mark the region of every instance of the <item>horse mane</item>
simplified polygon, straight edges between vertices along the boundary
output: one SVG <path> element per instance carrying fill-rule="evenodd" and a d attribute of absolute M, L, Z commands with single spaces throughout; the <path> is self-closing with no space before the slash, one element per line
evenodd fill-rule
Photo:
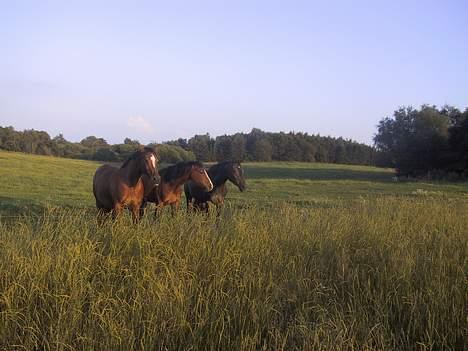
<path fill-rule="evenodd" d="M 222 161 L 210 167 L 209 170 L 210 174 L 217 175 L 217 174 L 220 170 L 225 169 L 226 166 L 229 165 L 238 163 L 240 166 L 241 162 L 239 161 L 238 161 L 224 160 L 226 161 Z"/>
<path fill-rule="evenodd" d="M 121 166 L 120 168 L 124 168 L 133 160 L 137 160 L 143 155 L 149 152 L 153 153 L 155 152 L 153 148 L 147 147 L 142 147 L 144 148 L 140 148 L 129 156 L 124 162 Z"/>
<path fill-rule="evenodd" d="M 202 163 L 198 161 L 188 161 L 184 162 L 180 162 L 176 164 L 163 169 L 159 171 L 159 173 L 163 180 L 167 182 L 177 179 L 185 175 L 193 166 L 197 166 L 202 168 L 204 167 Z"/>

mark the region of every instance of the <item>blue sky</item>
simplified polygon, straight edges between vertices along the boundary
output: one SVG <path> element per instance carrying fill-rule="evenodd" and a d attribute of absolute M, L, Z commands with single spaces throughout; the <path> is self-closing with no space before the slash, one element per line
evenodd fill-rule
<path fill-rule="evenodd" d="M 378 121 L 401 105 L 450 104 L 463 108 L 468 105 L 468 2 L 464 1 L 149 1 L 0 1 L 0 125 L 13 125 L 16 129 L 34 128 L 48 131 L 52 136 L 62 132 L 68 140 L 78 141 L 89 135 L 101 136 L 110 142 L 120 142 L 127 136 L 145 142 L 166 140 L 209 132 L 213 136 L 241 131 L 248 132 L 254 127 L 270 131 L 299 131 L 350 138 L 370 144 Z"/>

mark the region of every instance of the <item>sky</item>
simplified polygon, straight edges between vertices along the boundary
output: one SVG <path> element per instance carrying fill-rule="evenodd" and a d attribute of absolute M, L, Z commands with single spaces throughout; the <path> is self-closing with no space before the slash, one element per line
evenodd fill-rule
<path fill-rule="evenodd" d="M 20 1 L 0 0 L 0 125 L 24 129 L 46 130 L 53 136 L 62 133 L 67 140 L 78 141 L 89 135 L 101 137 L 112 143 L 122 142 L 126 136 L 145 143 L 209 133 L 213 136 L 250 131 L 253 127 L 268 131 L 293 131 L 347 138 L 371 144 L 379 120 L 392 114 L 399 106 L 429 104 L 468 107 L 468 0 L 386 1 L 274 1 L 202 1 Z"/>

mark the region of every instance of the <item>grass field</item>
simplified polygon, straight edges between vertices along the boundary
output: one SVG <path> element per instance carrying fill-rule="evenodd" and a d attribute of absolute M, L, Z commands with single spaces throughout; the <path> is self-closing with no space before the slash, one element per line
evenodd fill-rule
<path fill-rule="evenodd" d="M 90 182 L 97 163 L 0 152 L 0 347 L 6 350 L 174 350 L 293 350 L 463 350 L 467 342 L 468 188 L 466 183 L 393 182 L 391 170 L 354 166 L 288 163 L 245 164 L 248 190 L 243 194 L 231 187 L 228 206 L 221 217 L 180 214 L 173 218 L 166 213 L 157 220 L 148 215 L 135 227 L 128 215 L 102 226 L 96 226 Z"/>
<path fill-rule="evenodd" d="M 248 186 L 247 192 L 241 194 L 234 186 L 230 186 L 229 198 L 231 203 L 237 205 L 266 205 L 282 201 L 306 207 L 326 206 L 339 202 L 369 197 L 395 195 L 411 198 L 430 197 L 444 199 L 468 200 L 468 183 L 394 182 L 392 170 L 371 167 L 327 164 L 293 163 L 282 163 L 245 163 L 244 167 Z M 94 208 L 94 198 L 92 194 L 92 179 L 95 169 L 101 164 L 94 162 L 4 152 L 0 152 L 0 178 L 3 182 L 0 186 L 0 213 L 13 215 L 39 210 L 47 206 L 60 206 L 86 208 Z"/>

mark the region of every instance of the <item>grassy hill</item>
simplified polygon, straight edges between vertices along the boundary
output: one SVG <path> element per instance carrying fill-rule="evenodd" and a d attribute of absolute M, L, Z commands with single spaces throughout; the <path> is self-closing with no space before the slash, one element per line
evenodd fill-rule
<path fill-rule="evenodd" d="M 240 193 L 232 185 L 228 197 L 233 204 L 265 205 L 281 201 L 286 201 L 304 206 L 326 205 L 337 201 L 357 199 L 361 197 L 387 195 L 402 195 L 411 197 L 432 196 L 468 199 L 468 183 L 393 182 L 392 177 L 392 170 L 372 167 L 329 164 L 283 162 L 285 163 L 245 163 L 244 165 L 248 188 L 245 193 Z M 86 208 L 94 208 L 94 198 L 92 194 L 92 178 L 95 170 L 100 164 L 96 162 L 6 152 L 0 151 L 0 213 L 12 214 L 38 210 L 47 205 Z"/>
<path fill-rule="evenodd" d="M 166 213 L 157 219 L 147 215 L 138 225 L 133 225 L 128 215 L 97 226 L 90 181 L 98 163 L 0 152 L 0 350 L 174 350 L 462 350 L 466 342 L 466 280 L 468 249 L 468 186 L 463 183 L 392 182 L 392 171 L 374 168 L 336 165 L 288 163 L 246 164 L 248 191 L 241 194 L 231 186 L 230 205 L 221 217 L 186 214 L 183 210 L 175 218 Z"/>

